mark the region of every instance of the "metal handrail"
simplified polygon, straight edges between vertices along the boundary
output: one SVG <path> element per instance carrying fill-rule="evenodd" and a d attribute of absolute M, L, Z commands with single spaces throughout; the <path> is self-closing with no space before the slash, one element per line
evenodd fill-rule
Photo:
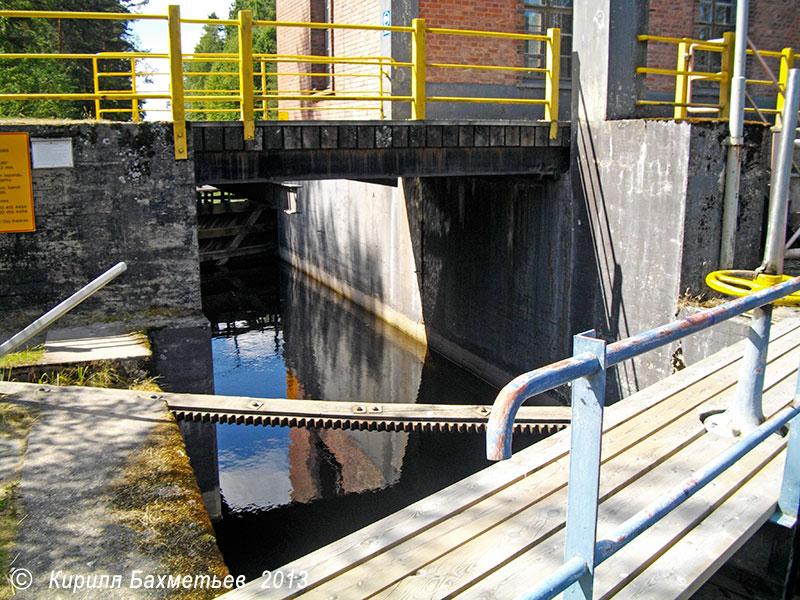
<path fill-rule="evenodd" d="M 492 461 L 511 458 L 512 429 L 514 416 L 521 405 L 532 397 L 578 379 L 598 372 L 601 368 L 599 360 L 587 351 L 569 358 L 518 376 L 501 389 L 494 403 L 487 428 L 487 458 Z M 608 345 L 604 368 L 635 357 L 739 315 L 800 290 L 800 276 L 791 280 L 748 296 L 710 308 L 691 316 Z"/>
<path fill-rule="evenodd" d="M 689 109 L 716 109 L 720 119 L 727 119 L 730 99 L 730 83 L 732 79 L 733 56 L 735 36 L 734 32 L 727 32 L 722 42 L 684 38 L 650 35 L 639 35 L 637 39 L 642 42 L 657 42 L 677 45 L 677 69 L 657 67 L 640 67 L 636 69 L 636 74 L 675 77 L 675 101 L 638 100 L 637 106 L 674 106 L 674 119 L 684 119 L 688 117 Z M 785 89 L 789 70 L 793 67 L 795 52 L 792 48 L 785 48 L 779 51 L 756 50 L 752 46 L 745 54 L 755 56 L 772 80 L 747 79 L 745 83 L 749 85 L 770 86 L 776 85 L 780 91 Z M 713 104 L 691 102 L 690 97 L 690 82 L 694 79 L 719 82 L 719 103 Z M 695 71 L 690 68 L 690 58 L 693 51 L 716 52 L 722 55 L 722 66 L 720 73 L 712 73 Z M 776 96 L 775 108 L 758 108 L 761 113 L 780 115 L 783 105 L 783 95 L 779 92 Z M 771 71 L 764 61 L 764 57 L 779 60 L 779 75 L 776 81 Z M 744 109 L 753 112 L 755 108 Z"/>
<path fill-rule="evenodd" d="M 570 456 L 566 527 L 565 562 L 553 574 L 542 580 L 531 592 L 519 598 L 527 600 L 548 600 L 563 592 L 568 600 L 591 600 L 595 568 L 625 545 L 691 496 L 755 446 L 787 423 L 800 412 L 800 396 L 795 396 L 791 405 L 746 435 L 727 451 L 618 527 L 608 538 L 598 541 L 596 535 L 599 498 L 603 410 L 607 368 L 653 350 L 751 310 L 756 310 L 800 289 L 800 276 L 778 285 L 608 345 L 589 331 L 575 336 L 573 357 L 521 375 L 505 386 L 497 396 L 487 424 L 487 457 L 491 460 L 510 459 L 514 416 L 521 405 L 527 398 L 573 381 Z M 796 477 L 800 464 L 800 427 L 791 427 L 783 484 L 777 512 L 773 520 L 788 527 L 795 526 L 800 500 L 800 483 Z M 767 347 L 769 332 L 768 328 L 758 341 L 751 340 L 745 352 L 744 369 L 755 370 L 748 360 L 750 346 Z M 757 401 L 760 413 L 761 387 L 749 385 L 746 372 L 740 387 Z M 766 362 L 766 351 L 759 354 L 761 362 Z M 764 363 L 754 368 L 763 373 Z"/>
<path fill-rule="evenodd" d="M 81 12 L 0 10 L 0 17 L 135 20 L 146 19 L 167 21 L 169 33 L 169 50 L 168 54 L 130 53 L 75 54 L 2 54 L 0 58 L 88 59 L 93 61 L 95 87 L 94 93 L 56 94 L 23 93 L 17 94 L 0 94 L 0 101 L 42 100 L 94 100 L 96 119 L 107 113 L 130 112 L 134 121 L 139 119 L 139 100 L 169 99 L 175 139 L 175 156 L 180 159 L 188 156 L 185 122 L 185 114 L 197 109 L 187 110 L 185 103 L 202 101 L 196 96 L 188 97 L 183 83 L 186 76 L 197 77 L 200 73 L 183 71 L 184 62 L 228 62 L 236 64 L 239 84 L 234 97 L 209 94 L 202 97 L 203 103 L 238 103 L 245 139 L 254 139 L 256 113 L 264 118 L 279 109 L 267 105 L 268 101 L 311 101 L 321 108 L 328 102 L 345 100 L 373 103 L 383 117 L 383 102 L 410 102 L 412 119 L 424 119 L 426 102 L 475 102 L 544 105 L 544 121 L 551 123 L 550 136 L 556 136 L 559 106 L 560 29 L 550 29 L 543 35 L 520 33 L 427 27 L 424 19 L 415 19 L 410 26 L 369 25 L 255 20 L 251 11 L 240 11 L 237 19 L 182 19 L 178 6 L 170 6 L 167 15 L 150 15 L 119 13 L 85 13 Z M 410 34 L 412 38 L 412 61 L 400 63 L 389 57 L 286 57 L 255 54 L 252 50 L 252 32 L 254 27 L 287 27 L 314 30 L 347 30 Z M 514 65 L 453 64 L 441 62 L 427 62 L 426 37 L 440 35 L 546 42 L 546 68 L 527 68 Z M 544 74 L 544 98 L 485 98 L 454 96 L 427 96 L 426 91 L 426 67 L 446 69 L 476 69 L 490 72 L 504 70 L 510 73 L 532 72 Z M 378 66 L 377 74 L 339 72 L 326 74 L 332 80 L 353 75 L 373 77 L 378 80 L 377 90 L 344 96 L 337 90 L 320 98 L 301 94 L 268 93 L 267 78 L 278 75 L 264 69 L 264 61 L 303 64 L 332 64 Z M 182 53 L 180 27 L 184 24 L 195 24 L 238 27 L 240 45 L 238 53 Z M 146 93 L 136 90 L 136 58 L 164 58 L 170 61 L 170 88 L 168 93 Z M 384 68 L 410 68 L 412 89 L 410 95 L 386 93 L 383 86 Z M 131 59 L 131 72 L 113 73 L 98 72 L 97 60 L 101 58 Z M 131 91 L 108 92 L 99 89 L 100 77 L 129 77 L 132 83 Z M 131 102 L 131 109 L 101 109 L 100 102 L 106 100 Z M 309 110 L 308 106 L 281 106 L 280 110 Z M 261 77 L 261 90 L 254 89 L 253 80 Z M 262 63 L 261 73 L 253 69 L 254 63 Z M 298 72 L 292 76 L 318 75 Z M 223 106 L 219 112 L 231 112 L 230 108 Z M 213 105 L 206 112 L 217 112 Z"/>

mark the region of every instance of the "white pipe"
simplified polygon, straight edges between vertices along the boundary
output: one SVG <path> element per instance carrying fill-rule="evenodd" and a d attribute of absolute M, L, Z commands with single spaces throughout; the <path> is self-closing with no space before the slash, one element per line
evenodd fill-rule
<path fill-rule="evenodd" d="M 769 217 L 764 258 L 762 269 L 766 274 L 782 274 L 784 254 L 789 193 L 789 183 L 792 166 L 792 158 L 797 118 L 797 113 L 800 96 L 800 82 L 798 69 L 790 69 L 787 83 L 781 133 L 779 138 L 775 165 L 772 172 Z"/>
<path fill-rule="evenodd" d="M 0 357 L 10 352 L 46 328 L 54 322 L 128 269 L 124 262 L 120 262 L 66 299 L 19 332 L 0 345 Z"/>
<path fill-rule="evenodd" d="M 745 90 L 746 86 L 745 71 L 745 64 L 747 44 L 748 16 L 749 0 L 737 0 L 737 8 L 733 72 L 731 84 L 731 94 L 729 124 L 730 133 L 727 160 L 720 252 L 720 269 L 731 269 L 733 266 L 739 198 L 739 190 L 743 136 Z"/>

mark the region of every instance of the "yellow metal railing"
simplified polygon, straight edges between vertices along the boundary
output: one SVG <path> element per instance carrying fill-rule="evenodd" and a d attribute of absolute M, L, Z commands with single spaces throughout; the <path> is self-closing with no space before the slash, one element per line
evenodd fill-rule
<path fill-rule="evenodd" d="M 186 115 L 196 112 L 238 113 L 243 124 L 245 139 L 253 139 L 256 118 L 286 118 L 287 111 L 343 110 L 377 110 L 383 119 L 385 102 L 410 102 L 412 119 L 425 119 L 427 102 L 507 103 L 544 106 L 544 121 L 550 122 L 550 136 L 555 137 L 557 131 L 559 90 L 560 29 L 550 29 L 543 35 L 436 28 L 427 27 L 424 19 L 415 19 L 410 26 L 385 26 L 325 23 L 306 23 L 253 20 L 251 11 L 240 11 L 237 19 L 181 19 L 178 6 L 169 6 L 167 15 L 145 15 L 122 13 L 106 13 L 0 10 L 0 17 L 13 18 L 141 20 L 165 20 L 168 26 L 169 50 L 166 54 L 138 52 L 83 54 L 0 54 L 0 59 L 83 59 L 92 61 L 95 89 L 86 93 L 0 93 L 0 101 L 43 100 L 73 100 L 94 101 L 95 118 L 111 113 L 130 113 L 133 122 L 141 119 L 140 101 L 162 99 L 170 100 L 170 114 L 174 129 L 176 159 L 187 158 Z M 252 35 L 254 27 L 371 31 L 411 35 L 411 62 L 399 62 L 388 56 L 344 57 L 267 54 L 253 54 Z M 528 68 L 513 65 L 495 65 L 427 62 L 426 41 L 429 36 L 458 36 L 544 42 L 546 47 L 546 67 Z M 545 82 L 544 98 L 520 98 L 429 96 L 426 92 L 426 68 L 449 69 L 469 69 L 515 73 L 541 73 Z M 237 27 L 239 45 L 237 53 L 197 54 L 184 53 L 181 44 L 181 24 L 193 24 Z M 374 91 L 350 91 L 330 88 L 323 91 L 312 89 L 270 90 L 270 81 L 282 76 L 337 79 L 360 78 L 373 82 Z M 388 69 L 410 69 L 411 95 L 395 94 L 387 90 L 384 81 L 389 78 Z M 205 89 L 194 87 L 196 78 L 221 75 L 236 78 L 237 88 Z M 137 77 L 154 77 L 161 75 L 169 77 L 169 88 L 163 91 L 144 91 L 137 87 Z M 192 62 L 231 64 L 231 68 L 223 71 L 184 71 L 184 65 Z M 137 60 L 169 60 L 169 73 L 137 69 Z M 103 71 L 99 68 L 104 59 L 129 60 L 130 70 Z M 100 82 L 116 78 L 129 83 L 126 89 L 104 89 Z M 375 72 L 334 72 L 335 64 L 370 69 Z M 327 65 L 329 72 L 301 72 L 302 66 Z M 194 103 L 228 103 L 215 107 L 191 108 Z M 285 63 L 296 63 L 298 71 L 280 70 Z M 104 101 L 115 101 L 115 108 L 103 108 Z M 300 101 L 301 106 L 286 106 L 290 101 Z M 130 108 L 120 108 L 119 102 L 130 103 Z M 341 102 L 337 107 L 328 102 Z M 239 108 L 230 108 L 231 102 Z"/>
<path fill-rule="evenodd" d="M 723 33 L 722 41 L 709 41 L 648 35 L 639 35 L 639 41 L 673 44 L 677 46 L 677 64 L 675 69 L 644 67 L 637 68 L 638 74 L 674 77 L 674 99 L 669 101 L 639 100 L 637 104 L 643 106 L 652 105 L 673 107 L 673 119 L 686 119 L 690 112 L 696 111 L 716 113 L 717 118 L 724 119 L 729 118 L 729 113 L 735 32 Z M 776 103 L 774 108 L 758 107 L 752 97 L 748 93 L 748 99 L 751 105 L 744 109 L 749 112 L 756 112 L 763 120 L 765 115 L 780 115 L 784 102 L 783 94 L 785 89 L 789 71 L 794 64 L 795 52 L 791 47 L 778 52 L 757 50 L 751 45 L 746 54 L 758 59 L 763 69 L 769 76 L 770 80 L 747 79 L 746 84 L 750 86 L 770 86 L 776 89 Z M 718 86 L 718 101 L 714 103 L 693 102 L 691 98 L 692 83 L 696 81 L 716 82 Z M 718 53 L 720 57 L 720 70 L 716 72 L 702 72 L 694 69 L 695 52 L 705 52 Z M 776 79 L 764 59 L 778 59 L 779 74 Z"/>

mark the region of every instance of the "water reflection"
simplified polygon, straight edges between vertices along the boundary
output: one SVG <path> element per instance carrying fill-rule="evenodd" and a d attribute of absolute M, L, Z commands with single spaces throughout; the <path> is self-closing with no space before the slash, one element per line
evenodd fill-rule
<path fill-rule="evenodd" d="M 326 544 L 486 466 L 482 435 L 382 432 L 217 425 L 220 483 L 223 499 L 223 521 L 217 525 L 218 540 L 231 572 L 252 578 Z M 225 326 L 217 325 L 213 344 L 216 393 L 374 403 L 404 402 L 483 404 L 492 402 L 497 390 L 443 359 L 426 353 L 425 348 L 322 286 L 287 268 L 281 274 L 281 315 L 264 321 L 226 306 Z M 237 300 L 245 300 L 247 286 L 255 287 L 260 305 L 270 306 L 260 287 L 265 280 L 263 270 L 236 274 Z M 532 436 L 514 436 L 522 444 L 531 443 Z"/>

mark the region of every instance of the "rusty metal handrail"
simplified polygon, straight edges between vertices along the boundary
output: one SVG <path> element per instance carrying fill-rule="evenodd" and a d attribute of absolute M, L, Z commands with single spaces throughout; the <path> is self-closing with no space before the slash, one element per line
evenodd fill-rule
<path fill-rule="evenodd" d="M 487 430 L 487 459 L 500 460 L 510 458 L 512 437 L 509 427 L 518 409 L 524 402 L 532 397 L 598 371 L 601 366 L 596 356 L 585 352 L 518 376 L 502 389 L 494 402 Z M 800 290 L 800 276 L 789 281 L 751 295 L 703 311 L 691 316 L 608 345 L 604 368 L 612 366 L 707 328 Z"/>

